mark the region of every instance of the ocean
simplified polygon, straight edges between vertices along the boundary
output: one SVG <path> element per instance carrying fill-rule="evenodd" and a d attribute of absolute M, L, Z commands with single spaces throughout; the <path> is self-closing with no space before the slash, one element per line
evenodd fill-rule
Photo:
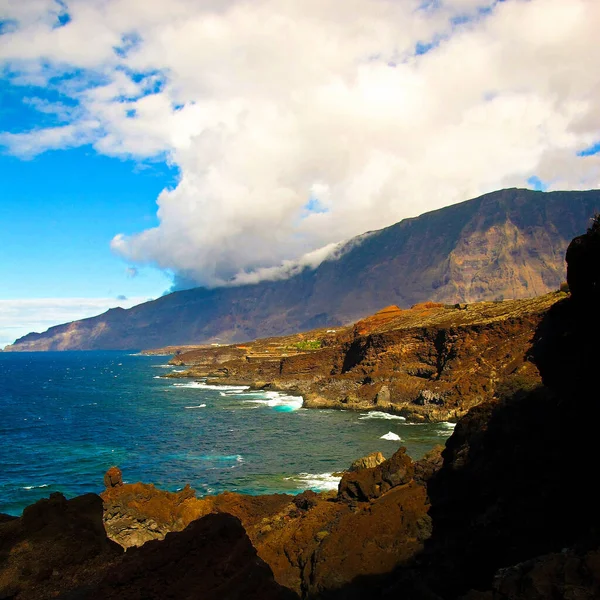
<path fill-rule="evenodd" d="M 323 490 L 336 488 L 339 478 L 333 474 L 345 469 L 356 459 L 377 450 L 389 458 L 401 444 L 407 447 L 410 455 L 417 459 L 437 444 L 443 443 L 452 431 L 452 424 L 409 424 L 397 416 L 379 412 L 361 413 L 353 411 L 302 409 L 302 398 L 274 392 L 253 392 L 241 386 L 210 386 L 200 381 L 167 379 L 160 376 L 178 369 L 167 364 L 169 357 L 140 355 L 122 352 L 52 352 L 44 353 L 0 353 L 0 512 L 20 516 L 24 507 L 58 490 L 69 498 L 86 492 L 102 492 L 104 472 L 114 464 L 122 469 L 124 481 L 153 483 L 159 488 L 175 491 L 189 483 L 200 496 L 228 490 L 251 494 L 274 493 L 298 493 L 305 489 Z"/>

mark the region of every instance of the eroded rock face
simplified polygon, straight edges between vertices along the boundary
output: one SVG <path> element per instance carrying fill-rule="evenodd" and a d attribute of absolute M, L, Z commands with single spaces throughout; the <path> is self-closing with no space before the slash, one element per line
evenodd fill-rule
<path fill-rule="evenodd" d="M 471 408 L 496 396 L 507 379 L 536 385 L 540 380 L 536 367 L 527 357 L 536 329 L 550 307 L 567 295 L 557 293 L 534 299 L 468 305 L 467 309 L 435 303 L 423 303 L 406 310 L 389 309 L 361 321 L 353 327 L 343 327 L 336 330 L 316 330 L 302 335 L 258 340 L 242 346 L 200 349 L 178 355 L 173 361 L 190 366 L 187 371 L 176 376 L 208 377 L 213 383 L 246 384 L 258 389 L 279 389 L 302 395 L 305 407 L 341 407 L 358 410 L 378 410 L 396 413 L 412 421 L 455 421 Z M 219 372 L 215 372 L 215 362 L 220 353 L 231 358 L 220 363 Z M 315 348 L 306 350 L 306 343 L 313 343 Z M 233 349 L 243 354 L 233 357 Z"/>
<path fill-rule="evenodd" d="M 163 539 L 168 532 L 181 531 L 193 520 L 207 513 L 196 500 L 194 491 L 187 485 L 182 491 L 175 493 L 158 490 L 152 485 L 139 483 L 133 484 L 122 484 L 121 473 L 119 469 L 112 467 L 104 477 L 107 488 L 101 495 L 104 506 L 104 526 L 110 538 L 125 548 L 140 546 L 149 541 Z M 113 485 L 115 469 L 119 475 L 120 485 Z"/>

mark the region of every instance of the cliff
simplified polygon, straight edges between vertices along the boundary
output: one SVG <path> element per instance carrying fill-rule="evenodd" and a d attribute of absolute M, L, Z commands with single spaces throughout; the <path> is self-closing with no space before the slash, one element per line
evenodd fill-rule
<path fill-rule="evenodd" d="M 412 421 L 455 421 L 471 408 L 516 386 L 533 386 L 540 381 L 536 366 L 526 358 L 537 328 L 550 306 L 566 297 L 565 293 L 556 292 L 532 299 L 455 305 L 424 303 L 405 310 L 389 307 L 351 326 L 330 330 L 321 329 L 293 336 L 263 339 L 239 345 L 203 348 L 180 353 L 171 360 L 172 364 L 189 366 L 187 370 L 169 376 L 207 378 L 208 383 L 247 384 L 254 388 L 283 390 L 304 396 L 304 407 L 368 410 L 374 409 L 397 413 Z"/>
<path fill-rule="evenodd" d="M 209 289 L 200 288 L 173 293 L 128 310 L 114 309 L 96 317 L 51 328 L 46 332 L 29 334 L 8 347 L 8 351 L 119 349 L 135 349 L 217 342 L 224 343 L 292 333 L 317 327 L 334 327 L 357 320 L 390 304 L 404 308 L 427 301 L 460 303 L 507 298 L 531 297 L 556 290 L 565 277 L 564 253 L 569 241 L 586 230 L 591 216 L 600 210 L 600 191 L 544 193 L 510 188 L 413 218 L 351 240 L 340 259 L 324 261 L 316 270 L 307 270 L 285 281 L 262 282 L 255 285 Z"/>

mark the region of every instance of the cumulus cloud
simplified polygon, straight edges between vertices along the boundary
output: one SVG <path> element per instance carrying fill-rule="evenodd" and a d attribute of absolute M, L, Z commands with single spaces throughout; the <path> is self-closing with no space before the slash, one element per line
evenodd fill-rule
<path fill-rule="evenodd" d="M 21 336 L 33 331 L 42 332 L 55 325 L 93 316 L 115 307 L 129 308 L 146 301 L 145 297 L 131 298 L 120 297 L 116 298 L 52 298 L 0 300 L 0 348 L 12 343 Z"/>
<path fill-rule="evenodd" d="M 578 155 L 600 141 L 600 53 L 596 52 L 600 4 L 595 0 L 431 0 L 287 0 L 171 0 L 72 0 L 67 2 L 7 0 L 2 18 L 11 23 L 0 46 L 0 58 L 15 83 L 49 84 L 78 104 L 59 127 L 4 135 L 0 140 L 14 154 L 29 156 L 47 149 L 91 143 L 103 154 L 140 158 L 163 157 L 181 170 L 179 183 L 157 197 L 159 226 L 133 235 L 123 232 L 115 237 L 111 247 L 131 263 L 153 263 L 187 280 L 212 286 L 288 276 L 304 266 L 313 267 L 337 249 L 339 240 L 505 186 L 524 186 L 535 175 L 550 189 L 600 187 L 600 154 Z"/>
<path fill-rule="evenodd" d="M 132 279 L 138 276 L 139 274 L 139 270 L 135 267 L 127 267 L 125 271 L 127 276 L 127 277 Z"/>

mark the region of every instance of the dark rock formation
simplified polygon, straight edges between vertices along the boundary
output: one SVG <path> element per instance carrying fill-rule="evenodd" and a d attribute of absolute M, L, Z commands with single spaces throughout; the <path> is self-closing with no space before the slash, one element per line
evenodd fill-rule
<path fill-rule="evenodd" d="M 181 532 L 167 534 L 163 541 L 152 541 L 139 548 L 133 548 L 126 553 L 122 561 L 107 573 L 99 585 L 86 591 L 88 597 L 100 600 L 124 600 L 128 599 L 163 600 L 170 598 L 185 600 L 282 600 L 292 600 L 297 597 L 294 593 L 276 584 L 269 568 L 257 555 L 239 520 L 231 515 L 221 514 L 207 516 L 193 522 Z"/>
<path fill-rule="evenodd" d="M 57 493 L 26 508 L 21 518 L 7 519 L 0 523 L 0 598 L 19 600 L 45 600 L 56 597 L 66 600 L 100 599 L 137 600 L 161 600 L 169 598 L 220 600 L 252 599 L 261 600 L 294 600 L 295 594 L 275 583 L 271 570 L 257 555 L 239 520 L 231 515 L 212 515 L 192 522 L 183 532 L 168 533 L 163 541 L 153 541 L 124 553 L 121 547 L 108 538 L 102 524 L 102 500 L 92 493 L 69 500 Z"/>
<path fill-rule="evenodd" d="M 531 600 L 542 598 L 596 598 L 600 581 L 600 516 L 594 508 L 600 499 L 593 477 L 595 470 L 595 450 L 600 407 L 594 373 L 600 363 L 600 322 L 598 318 L 598 266 L 600 262 L 597 221 L 587 234 L 574 240 L 567 252 L 569 282 L 573 284 L 572 296 L 552 306 L 539 326 L 531 354 L 539 368 L 545 387 L 509 395 L 503 399 L 478 406 L 459 422 L 443 453 L 444 466 L 429 482 L 429 492 L 432 504 L 433 534 L 423 558 L 421 575 L 433 591 L 444 598 L 453 598 L 466 593 L 469 588 L 484 590 L 483 594 L 471 592 L 468 598 Z"/>
<path fill-rule="evenodd" d="M 350 240 L 341 259 L 324 262 L 314 271 L 308 269 L 287 280 L 208 290 L 201 288 L 173 293 L 128 310 L 114 309 L 96 317 L 54 327 L 42 334 L 32 333 L 19 340 L 7 350 L 137 349 L 208 342 L 234 342 L 350 323 L 391 304 L 405 308 L 420 302 L 467 303 L 483 300 L 530 297 L 558 289 L 565 276 L 563 257 L 568 241 L 586 230 L 590 214 L 600 210 L 600 191 L 538 193 L 529 190 L 507 189 L 425 214 Z"/>
<path fill-rule="evenodd" d="M 97 581 L 112 562 L 118 560 L 122 553 L 121 547 L 108 539 L 102 525 L 102 501 L 97 495 L 89 494 L 68 500 L 58 492 L 46 499 L 41 500 L 25 509 L 21 518 L 6 520 L 0 523 L 0 598 L 9 598 L 39 600 L 50 598 L 65 590 L 87 582 Z"/>
<path fill-rule="evenodd" d="M 413 479 L 414 467 L 411 459 L 406 453 L 406 447 L 401 447 L 391 458 L 373 467 L 347 472 L 340 481 L 338 494 L 339 498 L 345 501 L 359 501 L 364 502 L 378 498 L 396 486 L 409 483 Z"/>

